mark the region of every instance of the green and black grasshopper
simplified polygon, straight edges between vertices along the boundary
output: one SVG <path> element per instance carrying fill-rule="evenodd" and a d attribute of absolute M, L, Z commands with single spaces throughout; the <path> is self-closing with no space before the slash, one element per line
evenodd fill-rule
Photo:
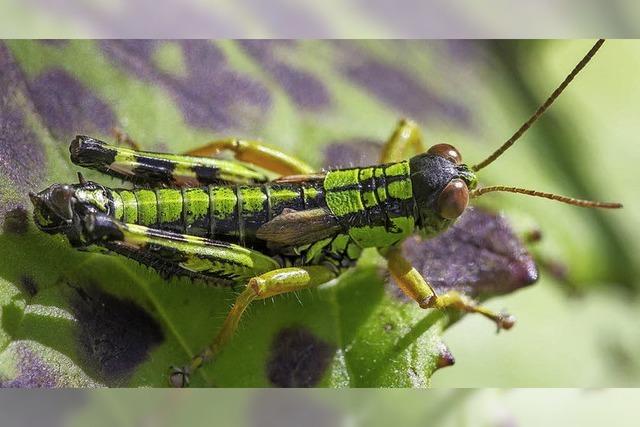
<path fill-rule="evenodd" d="M 599 40 L 549 98 L 507 142 L 483 162 L 470 167 L 463 163 L 460 153 L 449 144 L 439 144 L 424 150 L 419 128 L 412 121 L 402 120 L 384 148 L 380 165 L 316 172 L 303 162 L 256 142 L 233 139 L 213 142 L 201 149 L 182 155 L 152 153 L 108 144 L 86 136 L 77 136 L 70 145 L 72 162 L 138 184 L 132 189 L 112 189 L 80 178 L 80 184 L 55 184 L 37 194 L 31 194 L 36 225 L 47 233 L 65 235 L 73 247 L 101 247 L 153 267 L 166 277 L 187 276 L 223 286 L 244 286 L 213 343 L 193 358 L 186 367 L 173 370 L 169 380 L 174 387 L 187 385 L 191 373 L 205 362 L 214 358 L 233 335 L 246 308 L 254 301 L 319 285 L 335 278 L 355 264 L 364 248 L 376 248 L 387 261 L 390 272 L 404 293 L 424 308 L 451 308 L 482 314 L 496 323 L 499 328 L 510 329 L 515 321 L 511 315 L 491 311 L 467 296 L 455 291 L 439 295 L 402 254 L 399 243 L 416 232 L 428 239 L 448 228 L 465 210 L 470 199 L 492 191 L 507 191 L 543 197 L 585 207 L 619 208 L 619 204 L 587 201 L 513 187 L 478 187 L 476 172 L 492 162 L 514 143 L 551 104 L 600 47 L 603 42 Z M 234 161 L 215 158 L 221 151 L 230 151 L 236 156 Z M 409 149 L 419 153 L 407 160 L 402 160 Z M 264 170 L 281 177 L 272 180 Z"/>

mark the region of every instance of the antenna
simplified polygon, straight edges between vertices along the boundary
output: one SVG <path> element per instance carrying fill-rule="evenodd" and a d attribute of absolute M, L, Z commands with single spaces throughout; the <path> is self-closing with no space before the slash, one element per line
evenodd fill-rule
<path fill-rule="evenodd" d="M 592 208 L 599 208 L 616 209 L 621 208 L 624 206 L 619 203 L 593 201 L 578 199 L 560 195 L 533 190 L 515 187 L 505 186 L 491 186 L 487 187 L 479 188 L 470 192 L 470 197 L 478 197 L 486 193 L 493 192 L 509 192 L 550 199 L 576 206 Z"/>
<path fill-rule="evenodd" d="M 481 162 L 471 167 L 472 171 L 479 171 L 494 161 L 499 157 L 517 141 L 548 108 L 564 90 L 575 77 L 586 65 L 593 57 L 602 45 L 605 39 L 599 39 L 589 51 L 564 80 L 552 93 L 547 99 L 523 125 L 500 147 L 487 158 Z"/>

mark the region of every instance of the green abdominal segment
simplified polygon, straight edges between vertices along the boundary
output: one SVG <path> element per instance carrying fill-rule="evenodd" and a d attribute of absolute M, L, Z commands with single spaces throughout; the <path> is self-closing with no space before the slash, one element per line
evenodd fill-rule
<path fill-rule="evenodd" d="M 415 226 L 412 188 L 407 161 L 379 166 L 336 170 L 327 172 L 326 176 L 293 182 L 272 182 L 261 184 L 239 185 L 210 185 L 201 187 L 171 188 L 107 189 L 111 216 L 120 221 L 185 234 L 225 240 L 242 245 L 256 243 L 258 230 L 265 224 L 284 212 L 300 212 L 323 208 L 340 226 L 341 234 L 348 235 L 359 247 L 385 247 L 396 243 L 413 233 Z"/>
<path fill-rule="evenodd" d="M 276 183 L 245 185 L 211 185 L 202 187 L 182 188 L 172 188 L 106 189 L 109 206 L 108 211 L 114 219 L 127 223 L 142 225 L 189 235 L 223 239 L 241 244 L 253 242 L 257 231 L 260 227 L 287 209 L 299 211 L 325 207 L 322 180 L 315 179 L 300 183 Z"/>
<path fill-rule="evenodd" d="M 311 230 L 311 224 L 299 220 L 294 224 L 282 219 L 292 217 L 292 212 L 307 213 L 318 221 L 314 225 L 320 241 L 331 235 L 336 240 L 339 236 L 347 236 L 360 247 L 385 247 L 396 243 L 413 233 L 415 228 L 415 205 L 407 161 L 385 165 L 328 171 L 325 176 L 302 178 L 293 182 L 284 180 L 259 184 L 211 185 L 196 187 L 113 189 L 101 187 L 91 190 L 86 187 L 76 191 L 77 196 L 119 221 L 182 234 L 204 237 L 264 249 L 265 241 L 257 237 L 262 227 L 280 215 L 278 223 L 286 229 L 296 228 L 298 234 Z M 325 222 L 328 228 L 324 233 L 321 228 Z"/>
<path fill-rule="evenodd" d="M 385 247 L 396 243 L 413 233 L 415 228 L 414 211 L 414 202 L 408 161 L 362 168 L 342 169 L 328 172 L 324 182 L 325 195 L 327 206 L 338 219 L 347 226 L 350 237 L 362 247 Z"/>

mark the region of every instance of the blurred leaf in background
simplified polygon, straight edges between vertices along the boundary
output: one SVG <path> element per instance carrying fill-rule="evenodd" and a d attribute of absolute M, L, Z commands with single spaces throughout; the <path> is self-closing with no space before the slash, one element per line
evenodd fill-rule
<path fill-rule="evenodd" d="M 319 167 L 333 163 L 331 150 L 381 146 L 399 117 L 410 116 L 421 124 L 428 144 L 446 141 L 458 147 L 468 163 L 481 159 L 513 133 L 591 46 L 589 41 L 553 42 L 246 41 L 242 42 L 106 41 L 7 41 L 0 49 L 3 131 L 0 135 L 0 217 L 4 226 L 0 239 L 0 376 L 7 386 L 164 385 L 167 366 L 182 362 L 211 339 L 234 298 L 233 291 L 208 288 L 182 280 L 163 281 L 156 273 L 125 259 L 75 252 L 61 239 L 38 232 L 32 224 L 26 194 L 57 182 L 74 182 L 76 169 L 68 160 L 68 143 L 75 134 L 89 134 L 109 141 L 113 127 L 120 127 L 149 151 L 182 152 L 224 135 L 260 138 Z M 637 383 L 640 378 L 637 302 L 638 199 L 632 197 L 634 165 L 640 155 L 631 142 L 637 133 L 638 62 L 640 42 L 609 42 L 544 119 L 508 153 L 480 175 L 485 184 L 512 184 L 586 198 L 619 200 L 626 204 L 622 212 L 596 212 L 513 195 L 485 195 L 482 206 L 502 211 L 520 233 L 539 227 L 545 236 L 536 253 L 569 269 L 563 282 L 546 277 L 534 287 L 488 303 L 495 308 L 506 307 L 520 319 L 516 329 L 497 336 L 488 322 L 469 316 L 444 336 L 458 364 L 433 376 L 433 385 L 568 385 L 589 386 Z M 333 286 L 256 305 L 243 322 L 240 332 L 220 360 L 194 379 L 194 385 L 244 386 L 289 385 L 348 386 L 427 386 L 447 349 L 441 337 L 446 319 L 400 300 L 385 286 L 379 259 L 371 255 Z M 88 171 L 86 177 L 114 187 L 122 184 Z"/>

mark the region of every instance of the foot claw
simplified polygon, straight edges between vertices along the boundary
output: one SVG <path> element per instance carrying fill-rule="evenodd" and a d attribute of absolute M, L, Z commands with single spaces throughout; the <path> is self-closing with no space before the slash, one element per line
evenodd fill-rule
<path fill-rule="evenodd" d="M 177 368 L 172 366 L 171 368 L 171 372 L 169 376 L 169 383 L 172 387 L 177 388 L 184 388 L 189 386 L 189 378 L 190 376 L 188 367 Z"/>
<path fill-rule="evenodd" d="M 496 320 L 497 328 L 497 332 L 498 332 L 503 329 L 507 330 L 511 329 L 514 325 L 516 321 L 516 317 L 505 312 L 502 312 L 502 314 L 501 312 Z"/>

